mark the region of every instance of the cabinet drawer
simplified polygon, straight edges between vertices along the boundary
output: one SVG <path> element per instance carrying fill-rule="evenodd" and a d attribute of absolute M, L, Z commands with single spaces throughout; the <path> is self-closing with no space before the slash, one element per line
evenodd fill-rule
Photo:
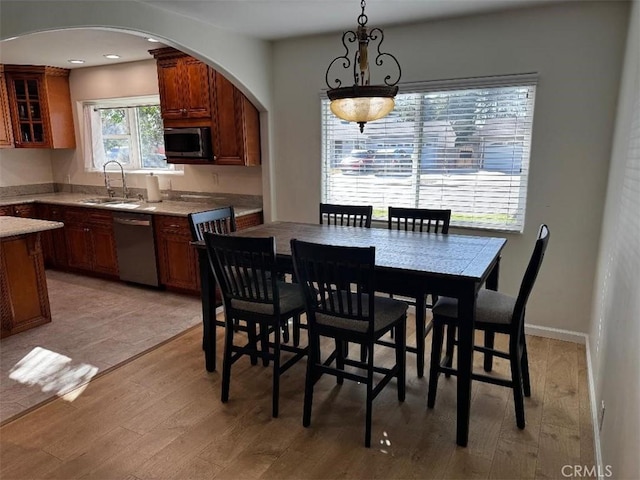
<path fill-rule="evenodd" d="M 190 239 L 191 238 L 188 219 L 183 217 L 163 216 L 155 216 L 154 220 L 156 224 L 156 228 L 163 233 L 175 235 L 184 236 Z"/>

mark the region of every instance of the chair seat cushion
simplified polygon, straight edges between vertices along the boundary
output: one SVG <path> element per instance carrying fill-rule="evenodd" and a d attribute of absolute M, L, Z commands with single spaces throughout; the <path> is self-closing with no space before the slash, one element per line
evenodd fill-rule
<path fill-rule="evenodd" d="M 481 289 L 478 294 L 476 305 L 476 323 L 497 324 L 507 325 L 511 323 L 516 300 L 515 298 L 489 289 Z M 438 316 L 454 319 L 458 319 L 458 303 L 457 299 L 446 297 L 440 297 L 432 309 L 434 318 Z"/>
<path fill-rule="evenodd" d="M 280 312 L 282 316 L 293 311 L 304 309 L 304 299 L 299 285 L 277 281 L 278 286 L 280 305 Z M 273 305 L 269 303 L 261 303 L 235 299 L 231 299 L 231 304 L 232 308 L 239 310 L 247 311 L 260 314 L 269 315 L 273 315 L 274 311 Z"/>
<path fill-rule="evenodd" d="M 378 332 L 386 328 L 406 314 L 408 307 L 406 302 L 385 297 L 374 296 L 374 332 Z M 315 317 L 318 324 L 354 331 L 354 332 L 365 333 L 368 328 L 368 321 L 356 320 L 328 314 L 324 313 L 316 313 Z M 362 295 L 363 309 L 363 315 L 368 317 L 368 294 Z M 351 294 L 355 306 L 356 294 Z M 343 302 L 346 302 L 346 294 L 343 293 Z"/>

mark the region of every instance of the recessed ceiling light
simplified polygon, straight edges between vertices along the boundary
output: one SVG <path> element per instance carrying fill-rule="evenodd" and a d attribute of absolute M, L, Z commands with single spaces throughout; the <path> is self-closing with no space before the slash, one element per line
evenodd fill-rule
<path fill-rule="evenodd" d="M 148 37 L 147 37 L 146 40 L 153 43 L 157 43 L 160 41 L 155 39 L 154 38 Z"/>
<path fill-rule="evenodd" d="M 84 64 L 85 62 L 84 60 L 78 59 L 69 59 L 68 62 L 74 64 Z"/>
<path fill-rule="evenodd" d="M 115 54 L 105 54 L 104 57 L 108 59 L 119 59 L 120 57 L 119 55 Z"/>

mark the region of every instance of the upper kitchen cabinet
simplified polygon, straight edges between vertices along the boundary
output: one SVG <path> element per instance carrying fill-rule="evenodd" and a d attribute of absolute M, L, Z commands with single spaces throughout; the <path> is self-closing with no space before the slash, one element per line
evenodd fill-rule
<path fill-rule="evenodd" d="M 5 80 L 3 65 L 0 65 L 0 148 L 6 148 L 14 146 L 9 109 L 9 103 Z"/>
<path fill-rule="evenodd" d="M 16 148 L 75 148 L 75 137 L 69 87 L 69 70 L 60 68 L 45 66 L 17 65 L 5 65 L 4 69 L 9 98 L 9 104 L 13 129 L 14 143 Z"/>
<path fill-rule="evenodd" d="M 183 120 L 211 120 L 211 91 L 209 67 L 196 59 L 171 48 L 162 48 L 150 52 L 157 60 L 159 91 L 161 102 L 161 112 L 164 124 L 168 127 L 184 125 Z"/>
<path fill-rule="evenodd" d="M 260 165 L 260 133 L 259 112 L 251 102 L 226 78 L 204 63 L 184 53 L 169 47 L 149 51 L 156 58 L 161 109 L 164 126 L 172 128 L 187 127 L 210 127 L 213 158 L 209 160 L 198 160 L 168 157 L 170 163 L 206 163 L 220 165 L 234 165 L 249 166 Z"/>

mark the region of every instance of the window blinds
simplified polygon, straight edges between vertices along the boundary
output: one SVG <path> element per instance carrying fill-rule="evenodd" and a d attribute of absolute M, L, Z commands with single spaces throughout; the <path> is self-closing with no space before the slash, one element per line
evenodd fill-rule
<path fill-rule="evenodd" d="M 534 74 L 465 79 L 404 85 L 396 99 L 396 107 L 389 116 L 366 125 L 362 135 L 356 125 L 341 121 L 330 112 L 328 99 L 322 98 L 323 170 L 323 201 L 329 203 L 374 205 L 374 219 L 386 219 L 388 206 L 426 208 L 450 208 L 452 212 L 452 225 L 521 232 L 524 226 L 536 79 Z"/>

